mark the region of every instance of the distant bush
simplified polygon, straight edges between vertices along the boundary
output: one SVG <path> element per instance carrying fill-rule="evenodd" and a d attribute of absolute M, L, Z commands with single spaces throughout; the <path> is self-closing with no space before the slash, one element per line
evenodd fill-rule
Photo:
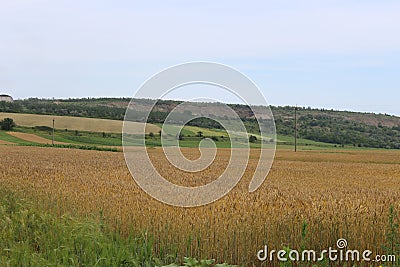
<path fill-rule="evenodd" d="M 42 144 L 32 143 L 30 144 L 24 144 L 24 146 L 47 147 L 64 148 L 75 149 L 88 150 L 105 151 L 114 152 L 118 152 L 119 150 L 117 148 L 111 147 L 91 146 L 89 145 L 85 145 L 65 144 L 53 144 L 55 145 L 49 144 Z"/>
<path fill-rule="evenodd" d="M 249 140 L 249 142 L 254 143 L 257 141 L 257 137 L 253 135 L 250 135 Z"/>
<path fill-rule="evenodd" d="M 6 118 L 2 120 L 1 119 L 0 124 L 1 130 L 9 131 L 13 129 L 16 125 L 13 119 L 11 118 Z"/>
<path fill-rule="evenodd" d="M 41 131 L 45 131 L 47 132 L 52 131 L 52 128 L 47 126 L 36 126 L 34 127 L 33 128 L 33 129 Z"/>

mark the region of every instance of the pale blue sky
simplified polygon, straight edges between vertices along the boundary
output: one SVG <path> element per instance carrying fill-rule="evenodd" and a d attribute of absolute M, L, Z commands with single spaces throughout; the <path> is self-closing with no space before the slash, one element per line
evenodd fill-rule
<path fill-rule="evenodd" d="M 295 105 L 387 113 L 400 115 L 400 2 L 396 1 L 323 0 L 287 1 L 194 1 L 186 0 L 164 1 L 76 1 L 17 0 L 13 1 L 0 1 L 0 93 L 8 93 L 17 98 L 38 97 L 55 98 L 113 96 L 132 96 L 139 86 L 149 77 L 168 66 L 190 61 L 214 61 L 232 66 L 249 76 L 261 89 L 269 102 L 274 105 Z M 186 98 L 192 97 L 193 88 L 180 96 Z"/>

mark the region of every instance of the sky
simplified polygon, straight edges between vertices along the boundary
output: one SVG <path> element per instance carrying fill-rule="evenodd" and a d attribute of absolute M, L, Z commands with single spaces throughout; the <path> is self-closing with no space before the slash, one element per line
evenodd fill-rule
<path fill-rule="evenodd" d="M 208 61 L 226 64 L 240 71 L 256 83 L 271 105 L 294 105 L 333 109 L 384 113 L 400 115 L 400 1 L 345 0 L 218 1 L 207 0 L 133 1 L 94 1 L 0 0 L 0 94 L 7 93 L 18 99 L 31 97 L 52 98 L 107 97 L 131 97 L 147 79 L 169 66 L 192 61 Z M 211 88 L 201 90 L 189 86 L 185 92 L 172 94 L 170 98 L 187 99 L 197 97 L 199 90 L 205 94 L 214 94 Z M 236 102 L 232 97 L 221 95 L 228 102 Z"/>

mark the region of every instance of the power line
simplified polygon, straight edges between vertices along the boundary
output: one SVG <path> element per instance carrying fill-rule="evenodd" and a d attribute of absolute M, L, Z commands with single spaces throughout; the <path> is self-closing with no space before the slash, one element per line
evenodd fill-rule
<path fill-rule="evenodd" d="M 54 146 L 54 139 L 55 125 L 55 119 L 53 119 L 53 123 L 52 136 L 52 146 Z"/>
<path fill-rule="evenodd" d="M 297 126 L 297 106 L 296 104 L 295 111 L 295 127 L 294 125 L 295 132 L 294 136 L 295 140 L 295 152 L 297 152 L 297 129 L 298 131 Z"/>

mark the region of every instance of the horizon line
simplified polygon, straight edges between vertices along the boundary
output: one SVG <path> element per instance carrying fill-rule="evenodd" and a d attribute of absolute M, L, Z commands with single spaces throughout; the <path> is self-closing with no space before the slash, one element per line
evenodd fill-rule
<path fill-rule="evenodd" d="M 396 117 L 400 118 L 400 114 L 397 114 L 385 112 L 384 113 L 380 112 L 366 111 L 350 109 L 341 109 L 329 107 L 314 107 L 309 105 L 289 104 L 269 104 L 270 107 L 291 107 L 295 108 L 297 105 L 297 108 L 316 110 L 322 111 L 345 112 L 368 114 L 380 115 Z M 132 97 L 116 96 L 105 96 L 83 97 L 34 97 L 30 97 L 20 98 L 14 98 L 14 101 L 20 101 L 32 99 L 46 100 L 49 101 L 54 100 L 52 101 L 61 100 L 72 100 L 95 99 L 132 99 Z M 201 103 L 218 103 L 238 105 L 246 105 L 242 103 L 228 102 L 198 102 Z M 181 99 L 158 99 L 156 100 L 169 101 L 188 101 Z M 136 99 L 151 100 L 155 100 L 150 98 L 134 98 Z M 252 104 L 249 106 L 261 106 L 263 105 Z M 191 101 L 195 104 L 196 102 Z"/>

